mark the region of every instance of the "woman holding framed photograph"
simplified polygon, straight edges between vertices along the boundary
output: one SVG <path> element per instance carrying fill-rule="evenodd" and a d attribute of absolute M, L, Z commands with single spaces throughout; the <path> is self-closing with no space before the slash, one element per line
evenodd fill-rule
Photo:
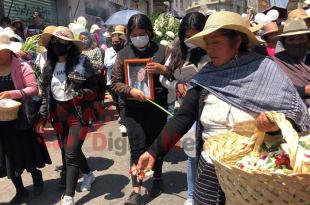
<path fill-rule="evenodd" d="M 143 59 L 152 58 L 152 63 L 147 63 L 145 67 L 147 72 L 153 72 L 153 89 L 155 102 L 164 107 L 167 107 L 167 90 L 163 87 L 159 81 L 159 73 L 165 73 L 166 69 L 163 65 L 165 61 L 165 48 L 152 41 L 154 34 L 151 22 L 147 16 L 142 14 L 138 14 L 131 17 L 127 26 L 127 33 L 128 45 L 118 53 L 117 59 L 112 71 L 112 75 L 111 88 L 122 97 L 125 101 L 126 106 L 125 117 L 126 122 L 131 154 L 130 163 L 131 167 L 135 167 L 141 154 L 149 147 L 165 125 L 167 117 L 165 113 L 160 111 L 153 105 L 147 102 L 147 97 L 143 91 L 126 84 L 124 68 L 125 60 L 136 59 Z M 162 159 L 158 157 L 154 170 L 154 178 L 150 194 L 153 198 L 157 196 L 161 193 L 162 187 L 161 175 L 162 173 Z M 136 176 L 132 176 L 132 180 L 133 190 L 125 204 L 131 204 L 138 205 L 142 204 L 141 188 L 142 182 L 137 180 Z"/>

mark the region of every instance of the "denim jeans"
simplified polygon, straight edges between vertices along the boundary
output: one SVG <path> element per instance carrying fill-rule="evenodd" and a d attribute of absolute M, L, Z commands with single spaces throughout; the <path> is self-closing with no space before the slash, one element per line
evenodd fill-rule
<path fill-rule="evenodd" d="M 171 103 L 168 103 L 168 107 L 167 111 L 171 113 L 172 114 L 174 114 L 175 108 L 175 102 Z M 167 116 L 167 120 L 168 120 L 173 117 L 169 115 Z"/>
<path fill-rule="evenodd" d="M 197 169 L 197 159 L 192 157 L 188 157 L 187 166 L 187 181 L 188 193 L 188 197 L 189 199 L 193 199 L 194 198 L 195 180 Z"/>

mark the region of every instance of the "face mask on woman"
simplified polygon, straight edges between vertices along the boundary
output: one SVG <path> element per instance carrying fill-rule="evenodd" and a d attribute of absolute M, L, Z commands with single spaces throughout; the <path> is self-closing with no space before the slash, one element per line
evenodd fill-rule
<path fill-rule="evenodd" d="M 185 44 L 189 50 L 193 49 L 199 47 L 189 42 L 185 42 Z M 183 40 L 185 41 L 189 39 L 187 38 L 185 39 Z"/>
<path fill-rule="evenodd" d="M 63 56 L 67 54 L 68 50 L 68 45 L 66 44 L 61 43 L 57 42 L 55 43 L 53 43 L 52 46 L 53 50 L 57 56 Z"/>
<path fill-rule="evenodd" d="M 308 48 L 307 44 L 285 44 L 284 47 L 288 55 L 296 59 L 298 59 L 303 58 L 306 54 L 308 50 Z"/>
<path fill-rule="evenodd" d="M 112 45 L 113 49 L 117 52 L 121 50 L 122 48 L 122 44 L 120 43 L 116 44 L 114 44 Z"/>
<path fill-rule="evenodd" d="M 86 47 L 84 48 L 90 48 L 92 45 L 92 40 L 90 39 L 86 39 L 88 40 L 84 40 L 82 41 L 84 46 Z"/>
<path fill-rule="evenodd" d="M 131 37 L 130 39 L 133 44 L 136 48 L 142 48 L 147 46 L 149 42 L 149 37 L 148 35 L 144 35 L 144 36 Z"/>

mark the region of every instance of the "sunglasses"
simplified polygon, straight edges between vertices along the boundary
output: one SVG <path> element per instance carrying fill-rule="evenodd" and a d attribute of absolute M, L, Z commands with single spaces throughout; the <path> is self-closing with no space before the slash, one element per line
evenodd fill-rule
<path fill-rule="evenodd" d="M 51 41 L 52 44 L 58 43 L 62 44 L 69 45 L 70 42 L 65 40 L 56 38 L 52 38 Z"/>

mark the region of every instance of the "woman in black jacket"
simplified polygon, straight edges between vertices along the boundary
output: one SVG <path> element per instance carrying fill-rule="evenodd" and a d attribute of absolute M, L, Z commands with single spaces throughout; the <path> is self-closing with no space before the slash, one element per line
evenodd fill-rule
<path fill-rule="evenodd" d="M 154 62 L 147 64 L 146 69 L 156 73 L 153 74 L 154 84 L 154 90 L 155 102 L 166 108 L 167 106 L 167 90 L 163 87 L 159 81 L 159 73 L 165 73 L 165 66 L 163 66 L 165 59 L 165 48 L 152 41 L 154 35 L 152 25 L 148 17 L 142 14 L 138 14 L 131 17 L 127 26 L 127 31 L 128 45 L 119 52 L 114 66 L 112 72 L 112 81 L 111 86 L 112 90 L 119 94 L 125 102 L 125 118 L 131 153 L 130 162 L 131 167 L 135 166 L 141 154 L 150 146 L 165 124 L 167 115 L 147 101 L 147 99 L 143 91 L 125 84 L 124 67 L 124 59 L 148 58 L 152 58 Z M 153 185 L 150 194 L 152 197 L 156 197 L 161 193 L 162 185 L 161 177 L 162 171 L 162 159 L 158 157 L 154 170 L 154 176 Z M 125 203 L 129 205 L 135 204 L 139 205 L 142 204 L 141 189 L 142 181 L 138 181 L 134 175 L 132 178 L 133 191 Z"/>
<path fill-rule="evenodd" d="M 80 41 L 74 40 L 73 34 L 67 27 L 56 27 L 51 34 L 47 33 L 42 35 L 42 41 L 47 49 L 47 62 L 43 70 L 42 104 L 39 113 L 39 119 L 36 128 L 37 132 L 41 132 L 47 120 L 52 124 L 57 134 L 62 153 L 63 163 L 63 168 L 61 176 L 60 184 L 66 186 L 65 194 L 61 202 L 62 205 L 74 205 L 73 199 L 79 175 L 79 168 L 82 171 L 84 180 L 81 186 L 81 191 L 88 191 L 95 179 L 89 168 L 85 157 L 82 151 L 82 146 L 88 131 L 88 127 L 94 122 L 93 103 L 97 96 L 98 90 L 98 83 L 96 76 L 89 60 L 86 56 L 82 56 L 80 52 L 82 45 Z"/>

